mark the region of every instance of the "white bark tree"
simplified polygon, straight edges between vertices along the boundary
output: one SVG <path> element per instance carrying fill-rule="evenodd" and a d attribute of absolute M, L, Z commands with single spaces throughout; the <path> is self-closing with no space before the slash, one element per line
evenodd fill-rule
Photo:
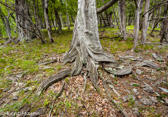
<path fill-rule="evenodd" d="M 127 39 L 126 28 L 126 18 L 125 11 L 126 11 L 125 7 L 126 1 L 124 0 L 120 0 L 118 1 L 119 7 L 119 16 L 120 26 L 120 30 L 122 35 L 125 41 Z"/>
<path fill-rule="evenodd" d="M 100 41 L 98 31 L 98 24 L 96 10 L 96 5 L 95 0 L 78 0 L 78 10 L 77 17 L 75 25 L 73 34 L 73 38 L 71 44 L 70 50 L 65 54 L 64 59 L 65 63 L 69 62 L 73 62 L 73 66 L 72 75 L 76 75 L 80 74 L 84 66 L 85 66 L 88 72 L 89 72 L 89 76 L 92 82 L 95 87 L 97 86 L 98 77 L 98 73 L 97 71 L 98 67 L 98 63 L 105 62 L 116 62 L 114 57 L 110 54 L 105 52 L 102 47 Z"/>
<path fill-rule="evenodd" d="M 142 23 L 142 33 L 141 33 L 141 40 L 143 45 L 146 43 L 146 38 L 147 38 L 147 30 L 148 30 L 148 17 L 149 17 L 149 13 L 147 12 L 149 10 L 149 7 L 150 7 L 150 0 L 147 0 L 145 1 L 145 8 L 144 8 L 144 13 L 146 13 L 146 14 L 144 15 L 144 17 L 143 17 L 143 23 Z M 147 12 L 147 13 L 146 12 Z"/>
<path fill-rule="evenodd" d="M 138 0 L 137 3 L 137 7 L 135 15 L 135 20 L 134 29 L 133 36 L 134 42 L 134 46 L 132 51 L 134 51 L 135 47 L 136 49 L 138 39 L 139 27 L 140 16 L 141 8 L 142 0 Z"/>
<path fill-rule="evenodd" d="M 50 25 L 48 14 L 48 0 L 45 0 L 44 3 L 44 14 L 46 26 L 48 33 L 49 38 L 51 43 L 55 42 L 54 41 L 52 38 L 51 34 L 51 30 Z"/>

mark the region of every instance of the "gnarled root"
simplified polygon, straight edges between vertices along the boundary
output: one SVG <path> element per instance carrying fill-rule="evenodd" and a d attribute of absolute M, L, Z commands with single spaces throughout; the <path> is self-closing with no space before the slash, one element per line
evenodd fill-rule
<path fill-rule="evenodd" d="M 64 70 L 57 73 L 57 74 L 50 77 L 43 81 L 38 88 L 36 92 L 37 95 L 40 95 L 41 94 L 43 90 L 45 90 L 51 85 L 67 77 L 68 75 L 69 77 L 71 73 L 71 69 L 70 68 L 65 70 Z"/>

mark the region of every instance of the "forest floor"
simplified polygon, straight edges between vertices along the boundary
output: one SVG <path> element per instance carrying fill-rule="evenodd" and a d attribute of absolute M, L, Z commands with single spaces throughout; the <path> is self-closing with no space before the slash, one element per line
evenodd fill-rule
<path fill-rule="evenodd" d="M 117 107 L 108 99 L 107 95 L 103 91 L 100 95 L 94 88 L 88 78 L 86 84 L 83 76 L 67 77 L 65 80 L 58 82 L 51 86 L 45 91 L 39 97 L 35 95 L 35 92 L 41 82 L 61 70 L 70 67 L 70 64 L 64 65 L 62 63 L 62 56 L 69 49 L 73 32 L 65 29 L 62 34 L 52 34 L 55 42 L 52 44 L 41 44 L 39 40 L 33 40 L 30 42 L 16 44 L 12 43 L 5 46 L 1 45 L 5 40 L 0 40 L 0 111 L 0 116 L 10 117 L 18 112 L 31 112 L 27 114 L 32 114 L 32 117 L 38 114 L 42 117 L 47 117 L 51 112 L 51 116 L 69 117 L 80 116 L 90 116 L 97 117 L 101 116 L 120 117 L 121 115 Z M 133 66 L 133 74 L 126 75 L 121 77 L 110 74 L 108 77 L 109 86 L 112 90 L 109 91 L 109 93 L 121 108 L 122 108 L 127 112 L 130 117 L 138 116 L 149 117 L 166 117 L 168 113 L 168 46 L 156 44 L 159 42 L 159 31 L 155 31 L 153 36 L 148 35 L 148 42 L 156 43 L 142 46 L 143 45 L 138 46 L 135 52 L 131 52 L 133 45 L 132 34 L 133 26 L 127 27 L 128 38 L 125 42 L 122 38 L 118 37 L 118 29 L 106 28 L 99 28 L 101 37 L 112 37 L 110 38 L 102 38 L 101 42 L 105 50 L 114 55 L 118 62 L 118 69 L 122 69 L 126 66 Z M 55 98 L 62 88 L 63 85 L 64 90 L 59 98 Z M 99 81 L 99 87 L 104 91 L 101 79 Z M 110 66 L 107 70 L 112 70 Z M 45 40 L 49 40 L 47 36 Z M 44 29 L 44 34 L 47 34 Z M 149 64 L 144 65 L 145 62 Z"/>

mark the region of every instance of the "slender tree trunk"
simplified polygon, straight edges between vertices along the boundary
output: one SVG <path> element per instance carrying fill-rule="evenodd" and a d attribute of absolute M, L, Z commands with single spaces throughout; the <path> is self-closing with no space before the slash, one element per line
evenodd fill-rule
<path fill-rule="evenodd" d="M 71 15 L 72 24 L 73 23 L 75 23 L 73 16 Z"/>
<path fill-rule="evenodd" d="M 58 27 L 58 32 L 61 33 L 62 33 L 62 27 L 61 20 L 59 15 L 58 10 L 57 8 L 54 8 L 54 13 L 55 17 Z M 55 4 L 55 0 L 52 0 L 53 4 Z"/>
<path fill-rule="evenodd" d="M 0 29 L 0 38 L 3 36 L 2 33 L 1 27 Z"/>
<path fill-rule="evenodd" d="M 125 12 L 126 8 L 125 10 L 125 5 L 126 1 L 124 0 L 119 0 L 118 5 L 119 3 L 119 17 L 120 25 L 121 33 L 125 41 L 127 39 L 126 28 L 126 16 Z"/>
<path fill-rule="evenodd" d="M 69 31 L 70 29 L 70 22 L 69 15 L 67 7 L 67 3 L 66 5 L 66 9 L 67 9 L 66 13 L 67 19 L 67 25 Z"/>
<path fill-rule="evenodd" d="M 95 88 L 96 86 L 97 88 L 98 74 L 97 70 L 98 68 L 98 61 L 99 63 L 104 62 L 116 62 L 114 58 L 111 54 L 105 52 L 102 47 L 100 41 L 98 31 L 98 24 L 96 10 L 96 4 L 95 0 L 78 0 L 78 9 L 77 18 L 75 24 L 74 30 L 73 37 L 71 44 L 70 50 L 68 51 L 64 57 L 65 64 L 67 62 L 73 62 L 73 66 L 72 75 L 76 75 L 80 74 L 84 66 L 85 68 L 85 65 L 88 72 L 89 72 L 89 76 Z"/>
<path fill-rule="evenodd" d="M 39 23 L 38 22 L 37 10 L 36 5 L 36 0 L 33 0 L 33 4 L 34 12 L 34 17 L 37 27 Z"/>
<path fill-rule="evenodd" d="M 144 13 L 145 13 L 147 14 L 144 15 L 143 19 L 142 28 L 141 39 L 143 46 L 146 42 L 147 35 L 148 25 L 148 21 L 149 13 L 147 13 L 146 12 L 149 10 L 150 4 L 150 0 L 146 0 L 145 4 Z"/>
<path fill-rule="evenodd" d="M 45 0 L 44 3 L 44 15 L 46 24 L 46 28 L 47 28 L 49 38 L 51 43 L 55 42 L 54 41 L 52 38 L 51 34 L 50 23 L 49 25 L 50 21 L 49 23 L 48 10 L 48 0 Z"/>
<path fill-rule="evenodd" d="M 63 18 L 62 19 L 62 14 L 60 12 L 60 19 L 62 27 L 63 29 L 64 25 Z"/>
<path fill-rule="evenodd" d="M 160 44 L 161 43 L 165 42 L 168 43 L 168 17 L 163 20 L 163 23 L 162 32 L 163 30 L 162 35 L 160 40 Z M 166 4 L 164 10 L 164 16 L 166 17 L 168 14 L 168 4 Z"/>
<path fill-rule="evenodd" d="M 161 6 L 158 10 L 158 18 L 160 19 L 161 18 L 162 8 Z M 159 28 L 159 23 L 157 23 L 157 28 Z M 156 23 L 156 22 L 155 21 L 155 23 Z"/>
<path fill-rule="evenodd" d="M 117 26 L 121 33 L 120 25 L 119 27 L 119 22 L 117 17 L 115 9 L 113 8 L 114 15 L 116 23 Z"/>
<path fill-rule="evenodd" d="M 133 35 L 134 45 L 133 50 L 136 48 L 138 39 L 139 27 L 140 11 L 140 8 L 142 0 L 138 0 L 137 3 L 137 7 L 136 11 L 135 18 L 134 30 Z"/>

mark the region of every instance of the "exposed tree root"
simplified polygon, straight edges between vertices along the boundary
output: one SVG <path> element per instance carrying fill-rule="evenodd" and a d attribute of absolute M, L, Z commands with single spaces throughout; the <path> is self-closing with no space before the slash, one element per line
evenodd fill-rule
<path fill-rule="evenodd" d="M 59 72 L 55 75 L 54 75 L 43 81 L 39 87 L 38 88 L 36 92 L 37 95 L 40 95 L 41 94 L 43 90 L 45 90 L 51 85 L 57 82 L 58 81 L 62 80 L 63 79 L 68 76 L 70 76 L 71 72 L 71 69 L 70 68 Z"/>

